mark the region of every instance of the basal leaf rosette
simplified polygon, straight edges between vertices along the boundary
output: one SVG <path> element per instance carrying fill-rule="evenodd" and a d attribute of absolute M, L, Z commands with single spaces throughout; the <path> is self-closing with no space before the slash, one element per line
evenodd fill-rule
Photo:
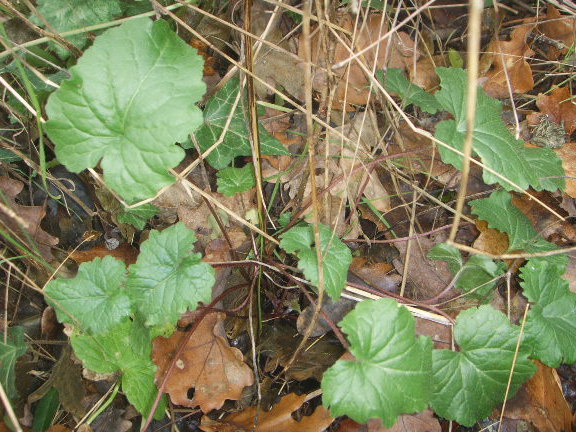
<path fill-rule="evenodd" d="M 129 203 L 154 196 L 158 190 L 174 181 L 168 170 L 176 166 L 184 157 L 184 150 L 174 143 L 184 141 L 202 122 L 202 113 L 195 105 L 206 91 L 202 79 L 203 59 L 170 29 L 169 24 L 161 19 L 156 22 L 143 18 L 129 21 L 102 34 L 71 69 L 72 79 L 63 82 L 60 88 L 51 95 L 46 108 L 49 119 L 45 128 L 55 145 L 56 157 L 71 171 L 76 172 L 95 167 L 100 161 L 106 184 L 121 195 Z"/>
<path fill-rule="evenodd" d="M 432 371 L 432 341 L 427 336 L 416 337 L 415 328 L 415 320 L 408 310 L 392 299 L 383 299 L 375 301 L 363 301 L 339 323 L 350 343 L 350 351 L 355 357 L 355 361 L 339 360 L 325 372 L 322 380 L 323 404 L 329 408 L 333 416 L 346 415 L 358 422 L 365 423 L 371 418 L 381 418 L 385 427 L 391 427 L 400 414 L 422 411 L 428 406 L 431 393 L 430 378 Z"/>

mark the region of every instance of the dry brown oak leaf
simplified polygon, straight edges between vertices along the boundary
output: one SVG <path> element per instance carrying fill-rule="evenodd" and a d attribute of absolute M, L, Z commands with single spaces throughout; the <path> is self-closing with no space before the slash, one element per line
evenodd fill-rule
<path fill-rule="evenodd" d="M 260 411 L 258 415 L 257 407 L 251 407 L 241 412 L 235 413 L 227 416 L 220 422 L 212 420 L 207 416 L 202 417 L 201 429 L 206 432 L 246 432 L 250 431 L 259 432 L 323 432 L 334 420 L 329 411 L 321 406 L 317 407 L 312 415 L 302 417 L 301 421 L 297 421 L 292 417 L 292 413 L 298 410 L 305 401 L 307 396 L 306 394 L 299 396 L 293 393 L 290 393 L 282 398 L 280 402 L 267 412 Z M 255 424 L 257 418 L 259 421 Z"/>
<path fill-rule="evenodd" d="M 387 23 L 380 14 L 371 14 L 365 22 L 358 21 L 358 26 L 355 30 L 355 18 L 348 13 L 336 16 L 336 24 L 351 33 L 355 34 L 355 42 L 352 48 L 350 36 L 343 33 L 339 33 L 340 40 L 336 44 L 333 55 L 334 65 L 349 58 L 352 52 L 357 53 L 383 37 L 389 30 Z M 374 67 L 378 70 L 386 67 L 404 69 L 419 57 L 415 44 L 406 32 L 394 32 L 366 51 L 359 58 L 370 72 Z M 363 70 L 358 64 L 356 60 L 352 60 L 346 66 L 333 70 L 337 84 L 333 105 L 333 109 L 342 109 L 346 98 L 346 110 L 357 110 L 351 105 L 366 105 L 369 99 L 370 93 L 369 83 Z M 326 61 L 328 54 L 322 51 L 323 45 L 318 31 L 313 31 L 311 38 L 313 73 L 313 90 L 320 91 L 327 85 L 328 79 L 327 68 L 331 68 L 332 64 L 328 65 Z M 302 34 L 299 45 L 299 56 L 303 58 L 304 37 Z M 391 40 L 390 50 L 388 44 Z"/>
<path fill-rule="evenodd" d="M 28 245 L 33 241 L 38 253 L 46 260 L 50 261 L 54 259 L 51 251 L 51 247 L 55 246 L 60 242 L 58 238 L 52 236 L 46 232 L 40 227 L 40 223 L 46 214 L 44 206 L 24 206 L 16 203 L 15 198 L 22 190 L 24 186 L 23 182 L 6 177 L 0 177 L 0 191 L 3 196 L 0 196 L 0 224 L 12 237 L 16 237 L 22 244 Z"/>
<path fill-rule="evenodd" d="M 507 98 L 510 94 L 510 89 L 514 93 L 524 93 L 533 89 L 534 85 L 532 71 L 530 66 L 526 59 L 534 55 L 534 51 L 527 45 L 526 38 L 536 25 L 533 24 L 526 24 L 518 27 L 513 30 L 508 41 L 503 41 L 496 39 L 492 40 L 486 49 L 486 54 L 483 55 L 480 61 L 482 69 L 486 70 L 491 66 L 493 68 L 484 75 L 487 79 L 484 84 L 484 89 L 490 97 L 499 98 Z"/>
<path fill-rule="evenodd" d="M 181 356 L 177 359 L 166 384 L 164 391 L 170 395 L 171 400 L 174 404 L 189 407 L 199 406 L 202 411 L 206 413 L 212 410 L 221 408 L 226 399 L 237 400 L 241 398 L 243 388 L 252 385 L 254 381 L 252 370 L 244 363 L 241 351 L 230 346 L 226 338 L 223 324 L 224 314 L 220 313 L 210 313 L 202 320 L 182 352 Z M 153 361 L 158 367 L 155 380 L 160 383 L 169 367 L 182 339 L 186 336 L 186 332 L 177 331 L 169 338 L 157 337 L 153 342 Z M 188 398 L 188 392 L 193 387 L 195 391 L 193 398 Z"/>

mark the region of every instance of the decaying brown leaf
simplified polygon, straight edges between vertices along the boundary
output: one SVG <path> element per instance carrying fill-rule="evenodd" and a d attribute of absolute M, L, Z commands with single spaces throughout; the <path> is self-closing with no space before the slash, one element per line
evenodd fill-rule
<path fill-rule="evenodd" d="M 406 123 L 402 123 L 398 131 L 397 140 L 389 144 L 389 152 L 393 154 L 403 152 L 415 152 L 405 158 L 410 158 L 412 163 L 412 167 L 419 172 L 429 175 L 449 188 L 456 186 L 460 180 L 460 172 L 451 165 L 442 162 L 437 148 L 429 138 L 413 131 Z M 408 160 L 400 160 L 398 161 L 408 166 Z"/>
<path fill-rule="evenodd" d="M 254 381 L 252 370 L 243 361 L 243 356 L 240 350 L 230 346 L 225 336 L 225 331 L 223 325 L 224 313 L 209 313 L 201 322 L 178 359 L 167 382 L 165 389 L 174 404 L 190 407 L 199 406 L 204 413 L 221 408 L 226 399 L 236 400 L 240 399 L 244 387 L 252 385 Z M 158 367 L 156 379 L 162 380 L 173 358 L 181 340 L 187 333 L 177 330 L 170 338 L 157 337 L 153 342 L 153 360 Z M 195 391 L 193 398 L 188 398 L 188 392 L 193 387 Z"/>
<path fill-rule="evenodd" d="M 376 70 L 387 67 L 404 69 L 419 56 L 414 43 L 406 32 L 395 32 L 362 54 L 361 60 L 370 71 L 375 66 Z M 333 104 L 334 109 L 346 109 L 353 110 L 352 105 L 366 105 L 370 94 L 369 83 L 361 67 L 354 60 L 349 63 L 350 73 L 347 66 L 332 71 L 336 76 L 337 87 Z M 355 32 L 355 43 L 352 52 L 358 52 L 375 42 L 389 31 L 385 16 L 372 14 L 364 22 L 360 21 Z M 313 72 L 313 89 L 319 91 L 327 85 L 328 76 L 327 69 L 333 65 L 327 65 L 328 54 L 322 51 L 322 45 L 318 32 L 314 32 L 311 39 L 312 53 L 312 63 L 316 66 Z M 333 55 L 334 65 L 351 57 L 351 51 L 346 47 L 351 47 L 351 41 L 348 36 L 341 34 L 342 40 L 337 42 Z M 347 13 L 337 15 L 335 23 L 353 34 L 355 25 L 355 17 Z M 302 58 L 303 35 L 299 43 L 300 49 L 299 54 Z"/>
<path fill-rule="evenodd" d="M 202 417 L 201 429 L 206 432 L 246 432 L 250 431 L 259 432 L 321 432 L 329 426 L 334 420 L 329 411 L 321 406 L 317 407 L 313 414 L 309 416 L 305 416 L 299 421 L 292 419 L 292 413 L 298 410 L 306 400 L 307 395 L 298 396 L 292 392 L 282 398 L 280 402 L 267 412 L 258 412 L 257 407 L 251 407 L 241 412 L 228 415 L 221 422 L 213 420 L 206 416 Z"/>
<path fill-rule="evenodd" d="M 428 259 L 427 255 L 430 250 L 435 244 L 432 240 L 423 237 L 412 240 L 414 241 L 410 250 L 409 264 L 406 270 L 406 277 L 414 295 L 418 298 L 426 297 L 427 298 L 433 297 L 443 291 L 453 278 L 446 262 Z M 401 242 L 393 244 L 398 248 L 400 255 L 399 259 L 394 259 L 393 263 L 397 271 L 402 275 L 404 271 L 404 262 L 408 248 L 408 242 Z"/>
<path fill-rule="evenodd" d="M 486 79 L 484 86 L 485 91 L 491 96 L 495 98 L 506 98 L 510 96 L 509 85 L 512 93 L 523 93 L 531 90 L 534 86 L 534 82 L 531 68 L 526 59 L 534 55 L 534 51 L 530 48 L 526 42 L 527 36 L 534 28 L 536 24 L 523 24 L 512 31 L 509 41 L 502 41 L 498 39 L 491 41 L 480 61 L 482 70 L 486 70 L 490 67 L 493 67 L 484 75 Z"/>
<path fill-rule="evenodd" d="M 431 410 L 427 410 L 414 414 L 406 414 L 399 416 L 395 424 L 390 428 L 383 427 L 381 420 L 377 419 L 373 419 L 368 422 L 364 426 L 352 421 L 344 424 L 344 427 L 339 428 L 337 432 L 440 432 L 442 429 L 439 422 L 435 417 Z"/>
<path fill-rule="evenodd" d="M 566 188 L 565 193 L 571 197 L 576 199 L 576 142 L 572 142 L 570 143 L 566 143 L 563 147 L 559 149 L 555 149 L 555 151 L 562 161 L 562 165 L 567 176 L 566 181 Z"/>
<path fill-rule="evenodd" d="M 538 192 L 532 191 L 529 195 L 525 194 L 513 196 L 512 203 L 516 206 L 528 217 L 539 234 L 546 239 L 552 241 L 556 238 L 560 238 L 571 241 L 576 241 L 576 229 L 570 221 L 561 221 L 552 213 L 530 198 L 532 196 L 538 198 L 556 211 L 561 211 L 560 209 L 549 196 L 542 192 Z"/>
<path fill-rule="evenodd" d="M 127 265 L 134 264 L 136 261 L 139 251 L 127 243 L 124 243 L 115 249 L 111 250 L 102 245 L 98 245 L 88 250 L 76 250 L 71 253 L 70 258 L 77 262 L 78 264 L 90 261 L 97 257 L 102 258 L 106 256 L 112 256 L 122 261 Z"/>
<path fill-rule="evenodd" d="M 186 227 L 195 231 L 200 244 L 204 246 L 212 239 L 223 237 L 223 233 L 207 203 L 203 200 L 195 207 L 191 207 L 183 205 L 176 208 L 176 212 L 178 219 L 184 223 Z M 251 214 L 255 208 L 255 188 L 243 193 L 228 197 L 216 192 L 208 192 L 213 198 L 240 217 L 250 220 Z M 212 203 L 212 208 L 219 218 L 225 229 L 229 232 L 243 228 L 239 223 L 227 213 L 216 206 Z"/>
<path fill-rule="evenodd" d="M 449 63 L 447 55 L 434 55 L 436 56 L 426 57 L 415 63 L 409 63 L 409 78 L 411 82 L 419 86 L 427 91 L 430 91 L 434 89 L 440 84 L 440 80 L 436 72 L 436 68 L 440 66 L 448 67 Z"/>
<path fill-rule="evenodd" d="M 58 238 L 52 236 L 43 230 L 40 226 L 41 221 L 46 215 L 44 206 L 24 206 L 16 203 L 15 198 L 22 190 L 24 186 L 23 182 L 6 177 L 0 177 L 0 191 L 4 197 L 0 197 L 0 222 L 11 235 L 16 237 L 24 244 L 29 244 L 33 241 L 33 246 L 37 247 L 39 254 L 48 261 L 54 260 L 50 247 L 56 246 L 59 242 Z"/>
<path fill-rule="evenodd" d="M 509 242 L 507 234 L 501 232 L 497 230 L 488 227 L 488 223 L 482 220 L 476 220 L 476 227 L 481 232 L 473 244 L 474 249 L 475 248 L 491 254 L 498 255 L 505 253 L 508 249 Z"/>
<path fill-rule="evenodd" d="M 351 265 L 349 270 L 364 281 L 374 287 L 386 291 L 397 292 L 401 280 L 401 276 L 397 274 L 388 274 L 395 268 L 387 262 L 369 262 L 366 258 L 360 257 L 355 257 Z"/>
<path fill-rule="evenodd" d="M 537 361 L 536 362 L 538 368 L 536 373 L 521 389 L 515 397 L 508 402 L 504 413 L 505 417 L 513 419 L 521 419 L 531 423 L 540 431 L 555 432 L 563 432 L 572 430 L 572 415 L 570 406 L 564 398 L 558 374 L 555 370 Z"/>
<path fill-rule="evenodd" d="M 551 39 L 562 42 L 561 43 L 565 46 L 561 48 L 550 45 L 547 48 L 547 58 L 550 60 L 556 60 L 563 54 L 567 53 L 569 48 L 574 44 L 576 36 L 576 17 L 568 15 L 561 15 L 557 8 L 551 4 L 548 4 L 545 17 L 542 17 L 540 22 L 538 28 L 544 35 Z"/>
<path fill-rule="evenodd" d="M 327 335 L 321 339 L 308 341 L 307 348 L 303 350 L 286 372 L 286 379 L 290 380 L 294 379 L 301 381 L 311 378 L 321 381 L 323 372 L 333 365 L 334 361 L 342 354 L 343 350 L 342 346 L 336 342 L 334 336 Z M 273 371 L 279 366 L 285 366 L 291 358 L 296 346 L 301 342 L 302 338 L 294 328 L 285 322 L 277 320 L 270 325 L 266 325 L 263 329 L 261 340 L 257 350 L 268 357 L 264 370 L 269 372 Z M 337 321 L 341 320 L 345 312 Z"/>
<path fill-rule="evenodd" d="M 539 94 L 536 100 L 536 104 L 542 114 L 545 114 L 549 116 L 549 120 L 558 124 L 563 124 L 565 129 L 568 134 L 572 134 L 576 129 L 576 100 L 574 99 L 569 86 L 568 86 L 554 88 L 550 94 L 550 95 Z"/>

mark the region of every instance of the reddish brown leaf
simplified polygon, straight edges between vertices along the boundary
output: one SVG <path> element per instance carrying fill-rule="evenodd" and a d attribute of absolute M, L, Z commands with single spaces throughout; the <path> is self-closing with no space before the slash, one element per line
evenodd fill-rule
<path fill-rule="evenodd" d="M 40 223 L 45 215 L 45 208 L 42 206 L 24 206 L 16 203 L 15 198 L 22 190 L 24 186 L 22 182 L 6 177 L 0 177 L 0 191 L 5 195 L 5 199 L 0 199 L 0 223 L 7 229 L 11 236 L 15 236 L 24 244 L 29 244 L 29 238 L 34 242 L 41 256 L 48 261 L 54 260 L 50 247 L 58 245 L 59 240 L 46 232 L 40 227 Z"/>
<path fill-rule="evenodd" d="M 563 122 L 565 130 L 568 134 L 572 134 L 576 129 L 576 101 L 572 97 L 570 89 L 570 86 L 554 88 L 548 97 L 543 94 L 539 94 L 536 101 L 536 105 L 543 114 L 547 114 L 552 122 L 560 124 Z"/>
<path fill-rule="evenodd" d="M 240 350 L 229 346 L 223 325 L 224 314 L 218 313 L 209 313 L 201 322 L 178 359 L 167 382 L 165 389 L 174 404 L 190 407 L 200 406 L 201 411 L 206 412 L 221 408 L 226 399 L 236 400 L 240 399 L 244 387 L 252 385 L 254 381 L 252 371 L 243 361 L 243 356 Z M 153 360 L 158 366 L 156 380 L 162 379 L 182 339 L 187 334 L 177 330 L 170 338 L 157 337 L 153 342 Z M 193 399 L 188 398 L 188 391 L 191 387 L 195 389 Z"/>
<path fill-rule="evenodd" d="M 482 69 L 486 70 L 491 64 L 492 70 L 488 71 L 485 76 L 487 80 L 484 84 L 485 91 L 491 96 L 495 98 L 505 98 L 510 96 L 508 85 L 509 85 L 513 93 L 523 93 L 529 91 L 534 87 L 534 83 L 531 68 L 526 59 L 532 56 L 534 53 L 526 42 L 527 35 L 534 29 L 534 24 L 520 26 L 512 31 L 509 41 L 503 41 L 496 39 L 490 42 L 481 60 Z"/>
<path fill-rule="evenodd" d="M 79 264 L 85 262 L 91 261 L 96 257 L 102 258 L 106 256 L 111 256 L 125 262 L 126 265 L 135 264 L 138 254 L 138 250 L 134 248 L 127 243 L 124 243 L 115 249 L 111 250 L 102 245 L 98 245 L 91 249 L 81 251 L 77 250 L 71 253 L 70 257 Z"/>
<path fill-rule="evenodd" d="M 571 408 L 564 398 L 558 376 L 555 370 L 536 361 L 538 368 L 536 374 L 524 385 L 516 396 L 508 402 L 505 412 L 505 417 L 513 419 L 521 419 L 531 423 L 540 431 L 555 432 L 569 431 L 572 430 L 571 422 L 572 420 Z"/>
<path fill-rule="evenodd" d="M 421 87 L 427 91 L 430 91 L 434 89 L 440 84 L 440 80 L 436 72 L 436 68 L 440 66 L 448 67 L 449 63 L 446 55 L 437 55 L 424 58 L 415 63 L 409 63 L 409 78 L 411 82 Z"/>
<path fill-rule="evenodd" d="M 298 410 L 306 400 L 307 394 L 299 396 L 292 393 L 283 397 L 280 402 L 276 405 L 268 412 L 258 412 L 257 407 L 251 407 L 241 412 L 232 414 L 227 416 L 220 422 L 212 420 L 206 416 L 202 417 L 201 429 L 206 432 L 246 432 L 250 431 L 261 432 L 321 432 L 327 428 L 334 420 L 330 415 L 329 411 L 321 406 L 317 407 L 313 414 L 309 416 L 304 416 L 301 421 L 297 421 L 292 418 L 292 413 Z"/>
<path fill-rule="evenodd" d="M 498 255 L 502 254 L 508 251 L 509 240 L 506 234 L 494 229 L 488 227 L 488 223 L 482 220 L 476 220 L 476 226 L 480 232 L 480 234 L 475 241 L 473 245 L 474 248 L 478 249 L 491 254 Z"/>
<path fill-rule="evenodd" d="M 561 15 L 557 8 L 550 4 L 547 7 L 546 17 L 538 24 L 538 29 L 546 36 L 552 39 L 562 42 L 566 48 L 559 49 L 559 48 L 552 46 L 548 46 L 547 51 L 547 56 L 549 60 L 557 60 L 561 54 L 565 54 L 572 45 L 574 44 L 576 36 L 576 18 L 572 16 Z"/>
<path fill-rule="evenodd" d="M 397 292 L 401 280 L 401 276 L 397 274 L 388 274 L 394 270 L 394 266 L 386 262 L 381 262 L 369 263 L 366 258 L 356 257 L 353 260 L 349 270 L 369 284 L 384 291 L 390 291 Z"/>

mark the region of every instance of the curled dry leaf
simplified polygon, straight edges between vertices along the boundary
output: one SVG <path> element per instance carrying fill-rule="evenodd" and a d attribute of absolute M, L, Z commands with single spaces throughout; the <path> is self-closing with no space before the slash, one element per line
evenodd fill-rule
<path fill-rule="evenodd" d="M 0 224 L 7 230 L 10 235 L 19 239 L 22 244 L 30 244 L 31 240 L 34 244 L 33 246 L 45 260 L 50 261 L 54 258 L 51 251 L 51 247 L 55 246 L 60 242 L 58 238 L 52 236 L 43 230 L 40 226 L 41 221 L 46 214 L 44 206 L 24 206 L 16 203 L 15 198 L 22 190 L 24 186 L 22 182 L 6 177 L 0 177 L 0 190 L 4 196 L 0 201 Z"/>
<path fill-rule="evenodd" d="M 181 355 L 176 361 L 175 365 L 167 382 L 165 389 L 174 404 L 189 407 L 199 406 L 204 413 L 221 408 L 226 399 L 237 400 L 241 398 L 243 388 L 253 384 L 254 378 L 251 369 L 244 363 L 241 351 L 230 346 L 226 338 L 223 323 L 224 313 L 209 313 L 201 322 L 188 342 Z M 153 361 L 158 367 L 156 377 L 157 383 L 163 378 L 182 339 L 186 336 L 185 332 L 177 331 L 169 338 L 157 337 L 153 342 Z M 195 391 L 193 398 L 188 398 L 188 392 L 193 387 Z"/>
<path fill-rule="evenodd" d="M 348 31 L 355 34 L 355 43 L 352 48 L 350 36 L 342 33 L 339 34 L 339 40 L 333 52 L 333 61 L 335 65 L 349 58 L 352 52 L 358 52 L 377 41 L 389 31 L 385 16 L 373 14 L 364 22 L 359 21 L 355 30 L 355 17 L 346 13 L 336 16 L 336 24 Z M 414 43 L 406 32 L 394 32 L 363 54 L 358 60 L 363 62 L 368 70 L 390 68 L 405 68 L 419 56 Z M 366 105 L 370 96 L 369 83 L 362 69 L 354 59 L 346 66 L 332 71 L 336 76 L 337 86 L 333 105 L 334 109 L 342 109 L 346 98 L 346 109 L 353 110 L 350 105 Z M 322 50 L 323 45 L 318 31 L 313 31 L 311 39 L 313 69 L 313 89 L 320 92 L 327 84 L 328 77 L 327 68 L 332 67 L 326 61 L 329 57 L 327 53 Z M 299 56 L 303 57 L 302 48 L 305 44 L 301 35 Z"/>
<path fill-rule="evenodd" d="M 496 39 L 492 40 L 486 49 L 486 54 L 483 55 L 480 61 L 482 70 L 486 70 L 490 67 L 493 67 L 485 75 L 484 89 L 491 97 L 498 98 L 507 98 L 510 94 L 508 86 L 509 84 L 512 93 L 523 93 L 529 91 L 534 87 L 534 83 L 531 68 L 526 59 L 532 56 L 534 52 L 526 43 L 527 36 L 534 28 L 536 24 L 524 24 L 514 29 L 511 34 L 509 41 L 503 41 Z"/>
<path fill-rule="evenodd" d="M 335 420 L 330 415 L 329 411 L 321 406 L 317 407 L 313 414 L 309 416 L 305 416 L 299 421 L 293 420 L 292 413 L 298 410 L 302 404 L 306 401 L 307 394 L 299 396 L 293 393 L 290 393 L 282 398 L 280 402 L 267 412 L 258 412 L 257 407 L 251 407 L 241 412 L 228 415 L 221 422 L 213 420 L 206 416 L 202 417 L 201 429 L 206 432 L 246 432 L 250 431 L 259 432 L 322 432 Z"/>
<path fill-rule="evenodd" d="M 538 28 L 544 35 L 551 39 L 562 42 L 561 43 L 565 46 L 560 48 L 551 45 L 547 47 L 547 58 L 550 60 L 557 60 L 561 55 L 566 53 L 570 47 L 574 44 L 576 36 L 576 17 L 573 16 L 561 15 L 557 8 L 550 4 L 547 7 L 546 16 L 542 18 L 541 22 L 539 23 Z"/>

